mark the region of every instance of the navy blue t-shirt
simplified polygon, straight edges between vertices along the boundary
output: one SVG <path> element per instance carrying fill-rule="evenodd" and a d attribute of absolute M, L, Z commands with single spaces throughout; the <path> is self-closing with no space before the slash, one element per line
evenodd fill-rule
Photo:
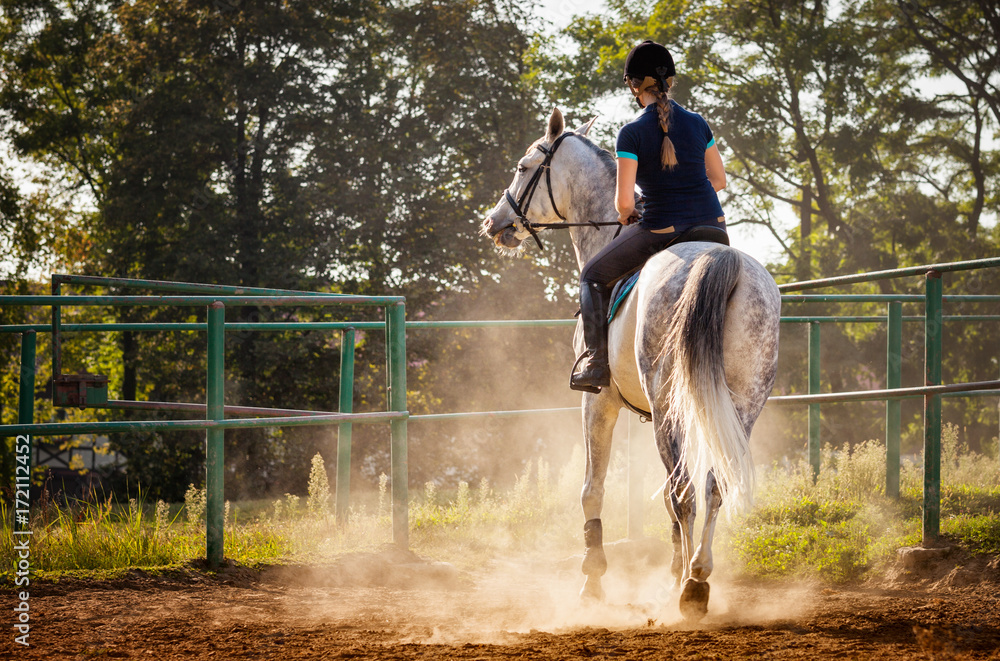
<path fill-rule="evenodd" d="M 672 106 L 669 133 L 678 162 L 673 169 L 663 169 L 661 165 L 661 148 L 664 135 L 660 127 L 656 104 L 648 105 L 635 119 L 623 126 L 617 137 L 616 150 L 618 158 L 630 158 L 638 162 L 636 180 L 644 199 L 644 209 L 641 224 L 650 229 L 661 229 L 672 225 L 680 230 L 699 224 L 716 223 L 723 213 L 718 197 L 706 173 L 705 151 L 716 142 L 705 119 L 670 100 Z"/>

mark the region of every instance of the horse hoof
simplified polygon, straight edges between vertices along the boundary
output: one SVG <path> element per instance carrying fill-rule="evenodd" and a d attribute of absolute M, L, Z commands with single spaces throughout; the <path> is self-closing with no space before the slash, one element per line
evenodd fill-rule
<path fill-rule="evenodd" d="M 706 615 L 709 598 L 710 587 L 707 582 L 688 579 L 685 583 L 680 599 L 680 611 L 684 618 L 689 621 L 699 621 Z"/>
<path fill-rule="evenodd" d="M 586 605 L 594 604 L 603 602 L 605 596 L 599 580 L 593 580 L 588 577 L 580 593 L 581 602 Z"/>

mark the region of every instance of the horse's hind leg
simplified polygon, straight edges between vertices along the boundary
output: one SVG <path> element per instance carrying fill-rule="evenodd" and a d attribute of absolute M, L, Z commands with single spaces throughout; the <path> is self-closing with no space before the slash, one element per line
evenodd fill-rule
<path fill-rule="evenodd" d="M 713 570 L 712 546 L 715 528 L 722 501 L 722 496 L 713 471 L 708 472 L 706 482 L 706 518 L 704 524 L 700 543 L 694 554 L 691 562 L 690 577 L 699 581 L 706 581 Z"/>
<path fill-rule="evenodd" d="M 671 575 L 674 581 L 674 588 L 679 587 L 683 581 L 684 563 L 682 551 L 681 525 L 674 512 L 674 508 L 670 501 L 672 489 L 669 477 L 663 488 L 663 496 L 667 511 L 671 521 L 671 537 L 673 552 L 671 564 Z"/>
<path fill-rule="evenodd" d="M 689 620 L 700 620 L 707 612 L 710 590 L 707 580 L 713 569 L 712 544 L 715 527 L 722 499 L 714 473 L 709 471 L 706 481 L 706 517 L 699 546 L 691 557 L 679 604 L 682 615 Z"/>
<path fill-rule="evenodd" d="M 584 396 L 583 410 L 586 451 L 586 475 L 581 497 L 585 518 L 584 531 L 585 553 L 581 569 L 587 579 L 581 592 L 581 598 L 599 600 L 603 598 L 601 579 L 608 567 L 603 545 L 603 535 L 601 517 L 603 505 L 605 480 L 611 455 L 612 435 L 619 408 L 610 395 Z"/>
<path fill-rule="evenodd" d="M 665 505 L 672 524 L 673 559 L 671 565 L 671 573 L 677 586 L 686 579 L 692 556 L 693 542 L 693 526 L 696 514 L 695 496 L 685 466 L 677 464 L 680 453 L 677 433 L 673 432 L 671 424 L 667 422 L 662 425 L 657 424 L 656 438 L 658 450 L 668 475 L 663 494 Z"/>
<path fill-rule="evenodd" d="M 681 574 L 678 579 L 681 583 L 690 578 L 689 570 L 694 548 L 693 539 L 694 525 L 697 507 L 694 487 L 684 467 L 678 467 L 670 479 L 672 489 L 667 500 L 668 510 L 676 520 L 679 529 Z M 677 547 L 675 546 L 675 559 L 677 552 Z"/>
<path fill-rule="evenodd" d="M 678 462 L 680 444 L 682 440 L 680 433 L 674 431 L 670 420 L 657 429 L 657 444 L 664 464 L 668 472 L 668 479 L 664 491 L 664 500 L 673 523 L 674 561 L 671 568 L 675 579 L 683 585 L 679 606 L 682 614 L 687 620 L 699 620 L 706 614 L 709 597 L 709 585 L 705 579 L 711 571 L 711 535 L 702 537 L 702 542 L 697 551 L 693 550 L 693 530 L 697 507 L 695 489 L 685 465 Z M 716 503 L 713 512 L 713 496 L 709 495 L 707 502 L 712 531 L 721 499 Z M 706 557 L 708 573 L 703 572 Z M 718 494 L 718 489 L 714 488 L 708 492 Z M 715 481 L 713 475 L 711 480 L 713 488 Z"/>

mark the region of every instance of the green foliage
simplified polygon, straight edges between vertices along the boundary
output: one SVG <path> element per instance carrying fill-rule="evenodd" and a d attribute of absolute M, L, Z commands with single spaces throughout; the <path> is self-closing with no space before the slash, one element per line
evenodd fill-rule
<path fill-rule="evenodd" d="M 757 526 L 736 548 L 744 572 L 755 577 L 815 576 L 830 582 L 840 582 L 859 578 L 872 564 L 869 545 L 871 534 L 869 526 L 858 517 L 836 522 L 817 521 L 813 526 L 803 526 L 792 523 Z"/>
<path fill-rule="evenodd" d="M 578 477 L 581 473 L 582 453 L 576 452 L 568 463 L 553 477 L 551 467 L 542 459 L 531 463 L 518 475 L 509 491 L 498 493 L 485 477 L 475 489 L 463 482 L 445 498 L 432 481 L 426 484 L 422 499 L 411 506 L 411 539 L 415 545 L 463 566 L 474 566 L 499 554 L 530 554 L 565 553 L 574 548 L 579 525 L 578 498 Z"/>
<path fill-rule="evenodd" d="M 992 555 L 1000 555 L 1000 519 L 994 511 L 991 515 L 964 515 L 946 519 L 942 523 L 942 532 L 960 539 L 966 545 L 975 552 Z"/>
<path fill-rule="evenodd" d="M 26 268 L 39 249 L 39 234 L 37 226 L 27 217 L 25 204 L 20 192 L 10 179 L 4 169 L 0 169 L 0 253 L 6 256 L 0 266 L 0 278 L 5 280 L 15 278 L 20 279 L 24 277 Z"/>
<path fill-rule="evenodd" d="M 730 542 L 735 558 L 748 575 L 762 577 L 814 577 L 833 582 L 853 580 L 862 577 L 882 561 L 887 550 L 893 548 L 907 531 L 906 525 L 899 521 L 893 503 L 883 498 L 885 473 L 884 448 L 873 440 L 847 451 L 839 452 L 827 445 L 821 454 L 821 472 L 814 485 L 811 467 L 804 462 L 789 469 L 773 468 L 764 475 L 758 490 L 760 500 L 752 511 L 732 527 Z"/>
<path fill-rule="evenodd" d="M 39 571 L 116 568 L 165 565 L 173 562 L 179 557 L 193 555 L 196 551 L 189 537 L 167 534 L 172 522 L 159 503 L 154 511 L 147 513 L 141 501 L 133 499 L 119 505 L 110 497 L 103 501 L 75 501 L 67 508 L 47 506 L 32 519 L 31 564 L 33 569 Z M 13 513 L 5 506 L 0 509 L 3 520 L 4 543 L 0 545 L 0 553 L 7 568 L 15 565 L 11 538 Z M 12 576 L 8 570 L 3 575 L 6 580 Z"/>
<path fill-rule="evenodd" d="M 942 485 L 942 510 L 953 513 L 957 516 L 965 516 L 975 513 L 987 513 L 993 515 L 1000 515 L 1000 486 L 986 487 L 963 484 Z"/>
<path fill-rule="evenodd" d="M 820 504 L 807 497 L 803 497 L 797 501 L 773 503 L 758 507 L 754 513 L 754 520 L 764 525 L 778 525 L 787 522 L 797 526 L 806 528 L 821 525 L 835 524 L 850 520 L 858 514 L 859 505 L 854 502 L 825 501 Z"/>
<path fill-rule="evenodd" d="M 36 0 L 4 3 L 0 21 L 0 130 L 17 157 L 32 168 L 48 197 L 28 195 L 0 172 L 0 245 L 11 245 L 18 278 L 39 254 L 69 270 L 91 274 L 369 294 L 403 293 L 411 313 L 423 315 L 456 293 L 497 288 L 498 263 L 491 244 L 476 236 L 482 211 L 494 202 L 520 152 L 540 131 L 534 83 L 525 63 L 531 44 L 528 9 L 515 0 L 387 3 L 298 0 L 291 2 L 222 3 L 206 0 L 56 3 Z M 227 345 L 227 400 L 232 403 L 336 411 L 339 344 L 326 333 L 232 333 Z M 67 343 L 66 372 L 82 369 L 99 353 L 114 396 L 161 401 L 203 401 L 203 338 L 194 333 L 124 333 Z M 226 456 L 240 467 L 227 480 L 227 495 L 276 494 L 305 487 L 297 477 L 329 440 L 329 429 L 228 432 Z M 194 432 L 113 434 L 112 446 L 126 458 L 132 483 L 147 484 L 150 496 L 178 501 L 203 464 L 202 437 Z M 360 410 L 384 408 L 384 340 L 373 333 L 358 342 L 355 404 Z M 509 269 L 534 280 L 528 299 L 537 303 L 570 280 L 568 266 L 523 260 Z M 243 307 L 231 311 L 229 322 L 359 318 L 359 310 L 316 311 Z M 199 321 L 204 313 L 163 309 L 119 309 L 112 313 L 85 311 L 113 321 Z M 355 434 L 355 456 L 381 470 L 381 431 L 364 429 Z M 440 401 L 444 384 L 414 378 L 413 403 Z M 434 342 L 412 343 L 414 362 L 440 355 Z M 413 463 L 414 474 L 430 473 L 435 456 Z M 15 369 L 3 366 L 4 405 Z M 557 242 L 559 256 L 570 256 L 566 241 Z"/>
<path fill-rule="evenodd" d="M 901 476 L 901 499 L 897 502 L 884 497 L 885 461 L 883 444 L 871 440 L 843 453 L 828 446 L 823 449 L 821 473 L 814 485 L 811 467 L 803 463 L 788 469 L 774 467 L 764 475 L 758 490 L 760 499 L 755 508 L 728 530 L 729 547 L 742 571 L 751 576 L 774 578 L 797 577 L 839 582 L 863 579 L 892 560 L 895 549 L 919 541 L 922 494 L 922 470 L 907 462 Z M 943 431 L 941 530 L 971 549 L 986 553 L 996 553 L 1000 522 L 1000 476 L 992 459 L 971 451 L 958 441 L 958 428 L 949 424 Z"/>

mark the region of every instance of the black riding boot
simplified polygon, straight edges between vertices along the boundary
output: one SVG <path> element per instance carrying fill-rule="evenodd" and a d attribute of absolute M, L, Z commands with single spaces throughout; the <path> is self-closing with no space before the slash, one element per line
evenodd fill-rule
<path fill-rule="evenodd" d="M 586 281 L 581 283 L 580 303 L 586 349 L 574 366 L 574 372 L 571 376 L 570 387 L 575 390 L 596 393 L 601 392 L 601 387 L 610 385 L 610 371 L 608 359 L 607 330 L 607 316 L 610 293 L 605 287 L 595 282 Z M 576 372 L 576 368 L 585 358 L 581 370 Z"/>

